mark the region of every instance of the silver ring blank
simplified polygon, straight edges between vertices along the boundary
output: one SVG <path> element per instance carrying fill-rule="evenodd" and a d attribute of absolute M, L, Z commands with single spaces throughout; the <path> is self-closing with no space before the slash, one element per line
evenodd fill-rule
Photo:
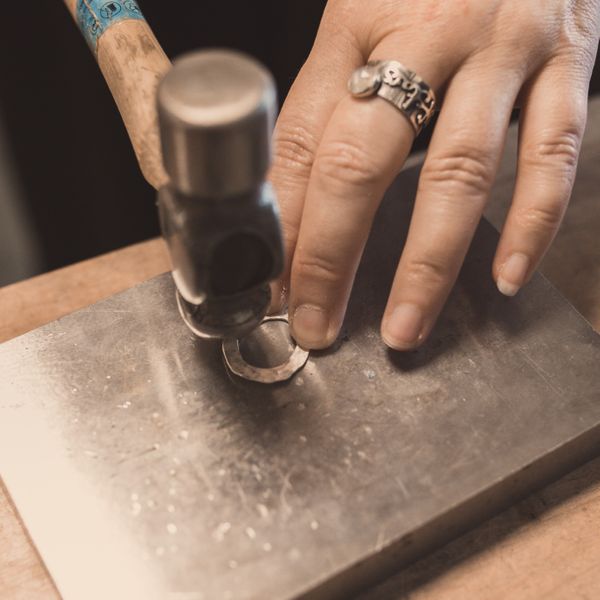
<path fill-rule="evenodd" d="M 241 354 L 240 347 L 238 339 L 224 339 L 222 346 L 222 351 L 227 366 L 232 373 L 246 380 L 268 384 L 283 382 L 290 379 L 306 365 L 309 357 L 309 352 L 300 348 L 297 344 L 290 357 L 286 362 L 281 365 L 271 368 L 265 368 L 257 367 L 248 363 Z M 284 316 L 273 316 L 264 318 L 260 326 L 270 322 L 283 322 L 289 324 L 288 318 Z"/>

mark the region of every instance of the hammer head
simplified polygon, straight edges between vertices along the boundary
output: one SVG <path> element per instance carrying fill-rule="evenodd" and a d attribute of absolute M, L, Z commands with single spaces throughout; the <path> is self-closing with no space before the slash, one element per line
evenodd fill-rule
<path fill-rule="evenodd" d="M 159 191 L 159 210 L 162 230 L 170 252 L 180 311 L 185 321 L 197 336 L 213 338 L 240 337 L 260 324 L 270 305 L 269 282 L 278 276 L 283 267 L 283 245 L 276 200 L 269 184 L 265 182 L 271 154 L 270 140 L 276 112 L 276 96 L 274 83 L 268 72 L 255 61 L 241 54 L 224 51 L 206 51 L 188 55 L 176 62 L 159 87 L 158 103 L 163 159 L 171 183 Z"/>

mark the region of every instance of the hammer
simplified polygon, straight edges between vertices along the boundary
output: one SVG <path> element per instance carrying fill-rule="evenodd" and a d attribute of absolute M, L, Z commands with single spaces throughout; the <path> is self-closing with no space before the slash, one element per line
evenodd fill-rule
<path fill-rule="evenodd" d="M 202 338 L 239 338 L 256 328 L 266 315 L 271 299 L 269 283 L 283 270 L 283 242 L 275 194 L 266 179 L 271 157 L 271 136 L 277 108 L 275 84 L 269 72 L 255 60 L 237 52 L 216 50 L 191 53 L 176 61 L 172 66 L 134 0 L 64 0 L 93 51 L 123 119 L 143 175 L 158 192 L 158 204 L 161 227 L 170 255 L 180 314 L 193 333 Z"/>

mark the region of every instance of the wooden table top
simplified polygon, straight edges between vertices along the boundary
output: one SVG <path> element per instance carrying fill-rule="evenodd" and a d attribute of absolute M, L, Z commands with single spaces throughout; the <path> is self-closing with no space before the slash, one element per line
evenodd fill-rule
<path fill-rule="evenodd" d="M 514 600 L 600 598 L 600 458 L 583 466 L 413 565 L 366 595 L 365 600 L 411 599 L 416 600 L 510 599 Z M 168 257 L 162 240 L 152 240 L 0 289 L 0 341 L 5 341 L 135 285 L 168 270 Z M 590 103 L 590 126 L 584 143 L 583 158 L 572 207 L 554 247 L 547 257 L 542 270 L 600 332 L 600 189 L 597 172 L 600 155 L 600 125 L 600 104 L 600 98 Z M 4 489 L 0 485 L 0 598 L 4 600 L 57 600 L 59 596 Z M 504 204 L 498 202 L 488 213 L 489 219 L 500 225 L 513 183 L 501 173 L 499 188 L 505 187 Z M 502 167 L 505 175 L 514 167 L 506 165 Z M 513 131 L 508 144 L 514 144 L 516 137 Z"/>

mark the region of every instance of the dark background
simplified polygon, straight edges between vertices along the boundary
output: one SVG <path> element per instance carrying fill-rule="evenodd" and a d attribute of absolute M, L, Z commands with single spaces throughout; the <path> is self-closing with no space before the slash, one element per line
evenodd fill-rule
<path fill-rule="evenodd" d="M 159 231 L 154 201 L 154 192 L 141 176 L 122 123 L 92 55 L 61 0 L 36 0 L 35 4 L 24 2 L 6 3 L 0 16 L 0 117 L 7 131 L 10 150 L 14 156 L 18 179 L 41 247 L 42 261 L 41 270 L 52 269 L 157 235 Z M 284 97 L 311 47 L 326 0 L 255 0 L 243 2 L 236 0 L 139 0 L 142 10 L 168 55 L 172 58 L 191 49 L 216 46 L 237 48 L 256 56 L 272 70 L 278 83 L 280 98 Z M 600 78 L 596 69 L 592 91 L 600 91 Z"/>

